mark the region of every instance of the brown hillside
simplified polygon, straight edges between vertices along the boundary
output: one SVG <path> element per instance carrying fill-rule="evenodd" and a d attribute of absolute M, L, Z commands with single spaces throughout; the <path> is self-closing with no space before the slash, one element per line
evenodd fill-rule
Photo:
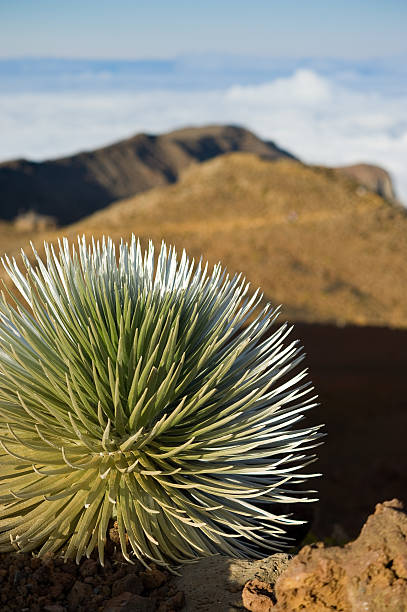
<path fill-rule="evenodd" d="M 265 159 L 274 160 L 283 158 L 296 159 L 293 155 L 279 148 L 272 141 L 264 141 L 248 130 L 235 126 L 212 125 L 201 127 L 189 127 L 161 135 L 139 134 L 133 137 L 102 148 L 58 159 L 41 162 L 18 160 L 0 163 L 0 220 L 26 219 L 27 213 L 51 217 L 60 225 L 65 225 L 79 220 L 119 199 L 135 195 L 152 188 L 175 182 L 183 170 L 190 165 L 202 162 L 223 154 L 233 152 L 247 152 L 256 154 Z M 357 183 L 389 200 L 394 200 L 394 193 L 390 175 L 379 167 L 363 164 L 330 170 L 348 176 L 352 182 Z"/>
<path fill-rule="evenodd" d="M 273 302 L 285 304 L 284 317 L 301 321 L 385 325 L 407 328 L 407 304 L 405 299 L 407 283 L 407 217 L 405 212 L 374 194 L 358 190 L 355 183 L 327 170 L 311 168 L 289 159 L 271 163 L 249 154 L 238 153 L 220 157 L 187 170 L 176 184 L 152 190 L 133 198 L 119 202 L 60 232 L 73 238 L 79 233 L 100 236 L 107 233 L 115 239 L 128 239 L 133 231 L 145 242 L 150 237 L 158 244 L 163 239 L 196 257 L 202 255 L 212 263 L 221 260 L 231 272 L 242 271 L 254 287 L 261 286 L 267 298 Z M 54 240 L 56 232 L 42 235 Z"/>
<path fill-rule="evenodd" d="M 148 189 L 176 181 L 180 172 L 190 164 L 201 162 L 230 151 L 243 151 L 255 153 L 269 159 L 293 156 L 277 147 L 274 143 L 263 141 L 247 130 L 233 126 L 212 125 L 198 128 L 187 128 L 160 135 L 139 134 L 133 137 L 103 148 L 59 159 L 40 162 L 17 160 L 0 164 L 0 218 L 9 220 L 26 211 L 33 210 L 42 215 L 52 216 L 62 225 L 74 222 L 106 206 L 115 200 L 142 192 Z"/>

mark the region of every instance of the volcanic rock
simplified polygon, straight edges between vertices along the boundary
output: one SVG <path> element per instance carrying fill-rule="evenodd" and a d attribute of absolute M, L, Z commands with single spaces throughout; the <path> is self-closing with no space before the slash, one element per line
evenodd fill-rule
<path fill-rule="evenodd" d="M 126 575 L 118 581 L 113 583 L 112 588 L 112 596 L 114 597 L 121 594 L 125 592 L 129 592 L 138 595 L 142 594 L 143 588 L 143 584 L 139 576 L 131 573 Z"/>
<path fill-rule="evenodd" d="M 323 543 L 304 547 L 292 561 L 276 583 L 275 590 L 277 605 L 273 608 L 274 612 L 295 612 L 304 609 L 317 612 L 326 610 L 349 611 L 358 612 L 363 609 L 372 612 L 407 612 L 407 516 L 400 501 L 394 500 L 377 504 L 375 513 L 369 517 L 358 538 L 343 547 L 325 547 Z"/>
<path fill-rule="evenodd" d="M 155 600 L 128 592 L 124 592 L 109 600 L 103 608 L 103 612 L 154 612 L 156 608 L 156 604 Z"/>
<path fill-rule="evenodd" d="M 262 582 L 256 578 L 247 582 L 243 590 L 242 599 L 245 609 L 255 612 L 272 612 L 276 601 L 275 597 L 274 590 L 270 583 Z"/>
<path fill-rule="evenodd" d="M 80 581 L 76 581 L 73 586 L 69 593 L 67 600 L 68 600 L 68 610 L 73 612 L 79 608 L 79 604 L 83 603 L 91 598 L 93 592 L 92 587 L 88 584 Z"/>
<path fill-rule="evenodd" d="M 150 590 L 161 587 L 167 580 L 168 576 L 164 572 L 160 570 L 152 564 L 151 569 L 147 571 L 141 573 L 141 579 L 143 584 L 146 589 Z"/>
<path fill-rule="evenodd" d="M 243 607 L 242 598 L 242 589 L 247 581 L 256 579 L 273 587 L 278 577 L 287 566 L 291 556 L 284 553 L 278 553 L 263 559 L 254 561 L 233 559 L 219 555 L 207 558 L 183 567 L 181 576 L 176 582 L 175 587 L 185 594 L 185 612 L 235 612 Z"/>

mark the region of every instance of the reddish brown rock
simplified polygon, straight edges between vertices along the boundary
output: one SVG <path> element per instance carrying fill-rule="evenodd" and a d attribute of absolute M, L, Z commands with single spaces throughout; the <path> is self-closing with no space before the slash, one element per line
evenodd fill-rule
<path fill-rule="evenodd" d="M 80 581 L 76 581 L 70 591 L 67 599 L 68 601 L 68 608 L 70 612 L 74 612 L 78 609 L 79 605 L 87 601 L 92 597 L 93 591 L 91 586 Z"/>
<path fill-rule="evenodd" d="M 242 594 L 242 600 L 245 608 L 253 612 L 271 612 L 274 607 L 275 599 L 274 590 L 270 583 L 262 582 L 256 578 L 249 581 L 245 584 Z"/>
<path fill-rule="evenodd" d="M 94 559 L 87 559 L 81 564 L 80 571 L 81 576 L 85 578 L 90 576 L 94 576 L 97 572 L 98 564 L 96 560 Z"/>
<path fill-rule="evenodd" d="M 369 517 L 357 539 L 343 547 L 334 547 L 326 548 L 322 543 L 304 547 L 290 563 L 287 569 L 279 578 L 275 587 L 277 603 L 272 612 L 311 610 L 316 612 L 330 610 L 358 612 L 365 609 L 371 612 L 407 612 L 407 516 L 399 500 L 393 500 L 382 504 L 377 504 L 375 513 Z"/>
<path fill-rule="evenodd" d="M 154 612 L 156 608 L 156 604 L 155 600 L 128 592 L 124 592 L 109 600 L 103 608 L 103 612 Z"/>
<path fill-rule="evenodd" d="M 112 588 L 112 596 L 114 597 L 121 594 L 121 593 L 128 592 L 138 595 L 142 593 L 143 589 L 143 584 L 141 579 L 135 574 L 128 574 L 116 582 L 113 583 Z"/>
<path fill-rule="evenodd" d="M 153 565 L 151 565 L 151 569 L 141 573 L 140 575 L 143 582 L 144 587 L 148 590 L 152 590 L 160 587 L 166 582 L 168 578 L 166 574 L 162 571 L 157 568 Z"/>
<path fill-rule="evenodd" d="M 178 591 L 166 602 L 167 604 L 167 610 L 178 610 L 182 609 L 185 603 L 185 597 L 183 592 L 179 591 Z"/>
<path fill-rule="evenodd" d="M 53 599 L 57 599 L 63 592 L 64 588 L 63 584 L 59 583 L 60 584 L 57 583 L 50 587 L 48 591 L 49 596 L 53 598 Z"/>
<path fill-rule="evenodd" d="M 140 574 L 145 571 L 145 567 L 137 561 L 131 564 L 125 562 L 124 558 L 116 555 L 114 545 L 106 554 L 104 567 L 99 564 L 95 553 L 88 559 L 82 559 L 78 565 L 72 560 L 65 561 L 60 555 L 48 554 L 40 558 L 32 557 L 30 553 L 19 553 L 13 552 L 0 554 L 0 609 L 9 612 L 19 612 L 26 610 L 32 612 L 102 612 L 106 606 L 110 609 L 145 612 L 156 609 L 161 606 L 161 612 L 174 612 L 180 608 L 183 595 L 175 586 L 175 579 L 165 570 L 159 570 L 153 563 L 148 574 L 151 579 L 152 590 L 145 587 Z M 165 583 L 157 587 L 163 579 Z"/>
<path fill-rule="evenodd" d="M 185 604 L 185 597 L 183 592 L 179 591 L 177 593 L 168 599 L 163 601 L 158 605 L 157 612 L 174 612 L 183 608 Z"/>
<path fill-rule="evenodd" d="M 61 592 L 70 590 L 75 582 L 75 577 L 71 573 L 61 572 L 57 572 L 59 573 L 54 573 L 53 578 L 53 584 L 62 587 Z"/>
<path fill-rule="evenodd" d="M 255 578 L 273 587 L 278 577 L 286 568 L 291 557 L 284 553 L 277 553 L 266 558 L 255 560 L 229 558 L 222 555 L 217 555 L 199 560 L 198 562 L 185 565 L 182 569 L 179 576 L 174 585 L 177 590 L 184 593 L 185 599 L 185 606 L 182 612 L 235 612 L 242 609 L 242 591 L 247 581 Z"/>

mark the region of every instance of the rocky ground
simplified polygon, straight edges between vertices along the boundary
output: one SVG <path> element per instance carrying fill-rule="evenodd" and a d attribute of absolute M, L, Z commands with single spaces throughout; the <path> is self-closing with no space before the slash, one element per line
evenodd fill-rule
<path fill-rule="evenodd" d="M 216 556 L 184 567 L 177 577 L 151 564 L 148 570 L 138 563 L 131 565 L 124 562 L 114 543 L 114 536 L 109 540 L 105 567 L 101 568 L 95 558 L 85 559 L 78 565 L 70 561 L 66 563 L 58 556 L 46 555 L 43 559 L 15 553 L 0 555 L 0 610 L 8 611 L 83 612 L 87 611 L 116 612 L 171 612 L 179 610 L 186 612 L 232 612 L 247 610 L 254 612 L 299 612 L 304 609 L 319 612 L 331 610 L 357 612 L 364 610 L 371 612 L 407 612 L 407 516 L 400 501 L 395 499 L 377 505 L 374 513 L 369 517 L 357 539 L 343 546 L 327 546 L 322 542 L 305 546 L 294 556 L 280 553 L 258 561 L 245 561 Z"/>
<path fill-rule="evenodd" d="M 0 554 L 0 610 L 7 612 L 15 611 L 24 612 L 113 612 L 123 611 L 152 612 L 174 612 L 184 607 L 184 594 L 176 589 L 172 574 L 151 564 L 148 570 L 140 563 L 129 564 L 124 559 L 117 545 L 118 537 L 116 526 L 112 524 L 107 543 L 105 564 L 102 568 L 94 555 L 89 559 L 84 558 L 78 566 L 74 561 L 65 561 L 58 555 L 47 554 L 41 559 L 30 554 L 8 553 Z"/>
<path fill-rule="evenodd" d="M 245 609 L 255 612 L 296 612 L 302 610 L 321 612 L 330 610 L 358 612 L 364 610 L 371 612 L 405 612 L 407 608 L 407 516 L 399 499 L 377 504 L 375 513 L 369 517 L 358 538 L 342 547 L 335 546 L 327 547 L 322 543 L 306 546 L 291 560 L 274 584 L 257 577 L 247 582 L 242 593 L 242 601 Z"/>

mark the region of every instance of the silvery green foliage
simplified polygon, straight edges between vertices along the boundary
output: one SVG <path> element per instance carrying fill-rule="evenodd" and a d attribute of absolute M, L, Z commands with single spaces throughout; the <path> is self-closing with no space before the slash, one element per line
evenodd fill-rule
<path fill-rule="evenodd" d="M 248 298 L 248 285 L 239 275 L 230 280 L 218 264 L 209 275 L 207 266 L 193 265 L 184 252 L 179 262 L 174 250 L 163 245 L 155 266 L 153 244 L 143 256 L 138 242 L 133 238 L 130 245 L 121 244 L 117 260 L 112 240 L 88 244 L 80 239 L 76 250 L 64 239 L 57 252 L 46 243 L 44 263 L 35 252 L 36 266 L 23 254 L 26 273 L 6 257 L 3 263 L 24 301 L 0 301 L 0 550 L 55 551 L 63 547 L 65 558 L 88 556 L 96 546 L 103 565 L 108 520 L 116 518 L 124 557 L 164 563 L 178 563 L 219 552 L 235 556 L 254 556 L 259 546 L 274 552 L 284 546 L 285 526 L 297 522 L 276 512 L 279 502 L 312 501 L 295 486 L 309 477 L 301 471 L 313 457 L 303 453 L 317 444 L 318 428 L 297 429 L 292 427 L 313 404 L 305 371 L 290 377 L 285 376 L 303 359 L 297 342 L 285 343 L 289 327 L 271 327 L 277 313 L 268 304 L 262 307 L 259 292 Z"/>

